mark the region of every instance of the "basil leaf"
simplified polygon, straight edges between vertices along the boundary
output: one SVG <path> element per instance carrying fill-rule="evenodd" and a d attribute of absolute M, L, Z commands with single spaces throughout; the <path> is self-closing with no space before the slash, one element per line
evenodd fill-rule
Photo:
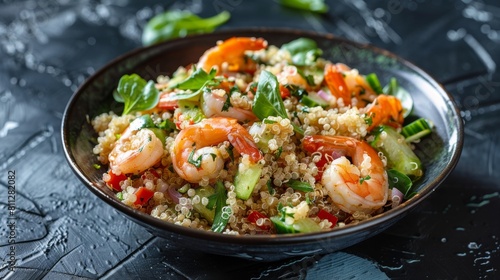
<path fill-rule="evenodd" d="M 403 115 L 405 118 L 409 115 L 410 115 L 413 109 L 413 99 L 409 92 L 405 89 L 399 85 L 396 78 L 393 77 L 388 84 L 384 87 L 383 92 L 387 93 L 386 94 L 394 96 L 398 98 L 401 102 L 403 109 Z"/>
<path fill-rule="evenodd" d="M 282 45 L 281 49 L 287 50 L 291 55 L 292 60 L 292 64 L 299 66 L 304 66 L 313 64 L 322 54 L 322 50 L 318 48 L 316 43 L 314 40 L 307 38 L 300 38 L 287 43 Z"/>
<path fill-rule="evenodd" d="M 222 182 L 218 181 L 216 185 L 214 194 L 208 197 L 209 202 L 206 207 L 209 209 L 214 209 L 215 207 L 215 212 L 214 221 L 212 225 L 212 231 L 217 232 L 222 232 L 226 226 L 230 216 L 232 213 L 231 208 L 226 206 L 227 195 L 226 190 Z"/>
<path fill-rule="evenodd" d="M 321 13 L 325 13 L 328 11 L 328 7 L 325 3 L 324 0 L 280 0 L 279 3 L 284 6 L 297 9 L 313 12 Z"/>
<path fill-rule="evenodd" d="M 217 72 L 215 68 L 212 68 L 209 73 L 205 72 L 202 68 L 196 68 L 188 78 L 178 83 L 177 85 L 173 86 L 174 87 L 183 90 L 191 90 L 196 91 L 202 88 L 207 82 L 211 81 L 215 77 L 216 73 Z"/>
<path fill-rule="evenodd" d="M 279 89 L 279 85 L 276 77 L 271 73 L 267 71 L 262 71 L 260 75 L 254 100 L 254 104 L 252 108 L 253 113 L 261 120 L 265 119 L 266 117 L 273 116 L 279 116 L 283 118 L 289 118 L 287 113 L 281 97 Z"/>
<path fill-rule="evenodd" d="M 136 74 L 131 75 L 123 75 L 120 80 L 118 86 L 116 93 L 114 95 L 116 102 L 124 102 L 124 110 L 122 115 L 128 114 L 134 112 L 152 109 L 159 103 L 159 91 L 157 90 L 153 81 L 147 82 L 138 75 Z"/>
<path fill-rule="evenodd" d="M 219 26 L 226 22 L 230 17 L 230 12 L 224 11 L 210 18 L 201 18 L 191 12 L 187 11 L 173 10 L 175 11 L 168 11 L 157 15 L 149 20 L 143 31 L 142 40 L 143 45 L 150 45 L 174 38 L 183 37 L 192 34 L 211 33 Z"/>
<path fill-rule="evenodd" d="M 256 92 L 254 99 L 254 103 L 252 108 L 252 112 L 261 120 L 263 120 L 269 116 L 279 116 L 283 118 L 289 118 L 285 107 L 283 103 L 279 89 L 279 84 L 276 77 L 271 73 L 265 70 L 260 74 Z M 303 135 L 304 131 L 299 127 L 292 123 L 295 132 Z"/>
<path fill-rule="evenodd" d="M 288 183 L 285 184 L 295 190 L 297 190 L 305 192 L 310 192 L 314 191 L 314 189 L 309 183 L 298 180 L 290 179 Z"/>

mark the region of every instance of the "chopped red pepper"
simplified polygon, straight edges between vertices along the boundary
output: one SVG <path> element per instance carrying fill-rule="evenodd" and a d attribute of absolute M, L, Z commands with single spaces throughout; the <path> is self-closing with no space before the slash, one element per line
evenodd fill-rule
<path fill-rule="evenodd" d="M 147 203 L 153 196 L 155 192 L 148 189 L 145 187 L 140 187 L 135 194 L 136 196 L 136 200 L 134 203 L 134 204 L 139 205 L 143 205 Z"/>
<path fill-rule="evenodd" d="M 338 223 L 338 218 L 330 213 L 323 209 L 321 209 L 318 213 L 318 215 L 317 216 L 322 220 L 326 219 L 327 220 L 331 222 L 333 224 L 329 227 L 332 228 L 336 225 L 337 221 Z"/>
<path fill-rule="evenodd" d="M 284 99 L 291 96 L 291 94 L 288 88 L 284 87 L 286 86 L 280 84 L 279 88 L 281 97 Z"/>
<path fill-rule="evenodd" d="M 320 160 L 317 162 L 316 163 L 317 169 L 318 167 L 318 172 L 316 176 L 315 175 L 316 182 L 320 182 L 322 178 L 323 172 L 325 168 L 325 166 L 328 162 L 328 161 L 325 156 L 325 155 L 322 154 Z"/>
<path fill-rule="evenodd" d="M 127 179 L 127 176 L 124 174 L 123 173 L 119 175 L 114 174 L 110 169 L 108 173 L 109 177 L 109 181 L 105 181 L 109 187 L 116 191 L 122 191 L 122 190 L 119 183 Z"/>
<path fill-rule="evenodd" d="M 247 218 L 250 222 L 254 224 L 258 227 L 263 230 L 270 230 L 271 226 L 269 225 L 271 224 L 265 223 L 261 225 L 258 225 L 257 222 L 258 219 L 264 219 L 269 220 L 269 219 L 266 215 L 254 210 L 252 210 L 248 216 Z"/>

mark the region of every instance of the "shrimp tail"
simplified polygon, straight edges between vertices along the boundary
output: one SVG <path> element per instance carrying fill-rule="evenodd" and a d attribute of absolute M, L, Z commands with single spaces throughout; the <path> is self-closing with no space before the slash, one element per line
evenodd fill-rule
<path fill-rule="evenodd" d="M 229 142 L 233 145 L 238 152 L 242 154 L 247 154 L 252 162 L 255 163 L 262 159 L 263 157 L 260 151 L 256 145 L 255 142 L 248 140 L 252 138 L 249 138 L 242 135 L 236 131 L 235 131 L 228 134 L 228 138 Z"/>

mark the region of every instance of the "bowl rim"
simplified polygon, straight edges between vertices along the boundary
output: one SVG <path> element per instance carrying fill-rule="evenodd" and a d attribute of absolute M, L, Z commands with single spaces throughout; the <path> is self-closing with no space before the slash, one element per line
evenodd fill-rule
<path fill-rule="evenodd" d="M 408 60 L 401 57 L 387 50 L 375 46 L 369 43 L 362 43 L 353 41 L 328 33 L 286 28 L 272 28 L 258 27 L 256 28 L 233 28 L 225 29 L 206 34 L 192 35 L 182 38 L 178 38 L 149 46 L 136 48 L 116 57 L 105 64 L 82 83 L 72 95 L 69 100 L 64 111 L 61 124 L 61 137 L 63 145 L 63 150 L 67 161 L 73 171 L 89 190 L 115 209 L 135 220 L 152 226 L 163 231 L 174 234 L 223 243 L 243 245 L 261 245 L 259 246 L 286 244 L 304 243 L 350 235 L 356 232 L 360 232 L 373 226 L 393 220 L 396 222 L 398 217 L 408 213 L 434 191 L 449 175 L 458 163 L 463 148 L 464 134 L 463 121 L 460 112 L 452 95 L 428 73 Z M 425 188 L 417 195 L 404 202 L 397 208 L 388 210 L 369 219 L 354 225 L 347 225 L 343 228 L 313 233 L 256 235 L 235 235 L 218 233 L 185 227 L 161 220 L 132 208 L 114 199 L 102 190 L 85 176 L 83 170 L 79 168 L 71 152 L 68 137 L 68 124 L 70 112 L 75 105 L 79 95 L 83 90 L 91 85 L 95 79 L 120 62 L 144 52 L 170 44 L 180 44 L 193 38 L 200 39 L 212 37 L 228 37 L 237 36 L 238 33 L 261 33 L 263 37 L 284 34 L 305 37 L 322 38 L 353 46 L 359 49 L 366 49 L 374 53 L 389 57 L 402 64 L 426 79 L 432 87 L 436 89 L 444 100 L 448 102 L 454 118 L 454 126 L 458 132 L 454 150 L 449 162 L 437 177 L 431 179 Z"/>

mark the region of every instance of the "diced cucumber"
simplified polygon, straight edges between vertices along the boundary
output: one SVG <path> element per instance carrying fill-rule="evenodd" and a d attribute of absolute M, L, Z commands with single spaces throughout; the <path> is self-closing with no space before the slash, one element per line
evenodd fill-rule
<path fill-rule="evenodd" d="M 234 181 L 236 196 L 243 200 L 247 200 L 251 195 L 255 186 L 260 178 L 262 171 L 262 166 L 259 164 L 250 164 L 250 166 L 246 166 L 242 164 L 240 164 L 237 171 Z"/>
<path fill-rule="evenodd" d="M 392 168 L 408 176 L 414 181 L 421 177 L 423 173 L 420 159 L 416 155 L 413 151 L 410 146 L 405 140 L 404 136 L 400 135 L 394 128 L 384 125 L 377 128 L 376 131 L 374 140 L 370 144 L 377 150 L 383 153 L 387 159 L 387 167 Z"/>
<path fill-rule="evenodd" d="M 195 195 L 198 195 L 200 198 L 200 203 L 193 204 L 193 209 L 196 211 L 211 224 L 213 223 L 215 215 L 215 209 L 209 209 L 201 203 L 201 201 L 204 197 L 208 198 L 210 196 L 214 194 L 214 192 L 213 188 L 209 187 L 201 187 L 197 189 L 196 190 Z"/>
<path fill-rule="evenodd" d="M 432 131 L 432 126 L 427 120 L 423 118 L 420 118 L 403 127 L 401 133 L 406 139 L 407 142 L 411 142 L 419 139 L 431 133 Z"/>
<path fill-rule="evenodd" d="M 316 232 L 321 231 L 321 227 L 315 222 L 309 218 L 304 218 L 296 220 L 293 224 L 288 224 L 283 221 L 278 216 L 274 216 L 270 218 L 270 219 L 274 224 L 278 233 L 305 233 Z"/>
<path fill-rule="evenodd" d="M 188 121 L 192 121 L 193 123 L 197 123 L 204 119 L 205 117 L 204 113 L 200 107 L 197 102 L 193 102 L 186 100 L 179 100 L 178 103 L 178 108 L 183 116 L 183 119 Z"/>
<path fill-rule="evenodd" d="M 320 97 L 320 96 L 313 92 L 309 92 L 308 95 L 303 96 L 300 102 L 306 106 L 311 107 L 315 107 L 320 106 L 324 108 L 328 107 L 329 105 L 329 103 Z"/>

